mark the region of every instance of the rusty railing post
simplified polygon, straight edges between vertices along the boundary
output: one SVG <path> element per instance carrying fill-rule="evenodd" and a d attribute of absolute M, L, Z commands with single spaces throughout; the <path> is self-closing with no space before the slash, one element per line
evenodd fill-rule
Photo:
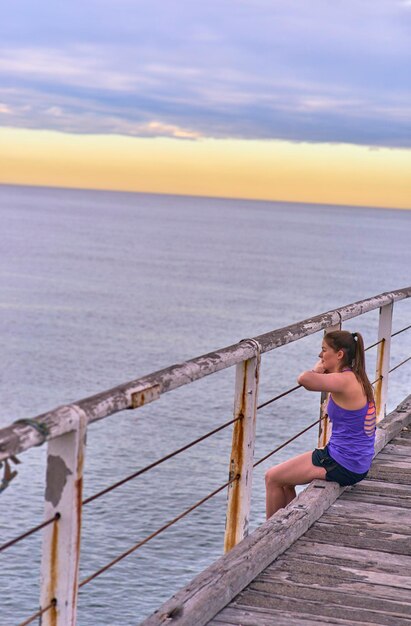
<path fill-rule="evenodd" d="M 378 422 L 384 418 L 386 414 L 386 406 L 388 390 L 388 382 L 390 358 L 391 337 L 392 329 L 393 301 L 390 303 L 380 308 L 379 318 L 378 341 L 381 341 L 378 346 L 376 369 L 376 382 L 374 392 L 376 408 L 376 417 Z"/>
<path fill-rule="evenodd" d="M 258 342 L 252 339 L 242 340 L 250 342 L 256 347 L 256 356 L 240 363 L 236 367 L 236 379 L 234 409 L 234 418 L 242 418 L 234 423 L 229 471 L 230 480 L 239 474 L 239 479 L 231 483 L 228 488 L 226 523 L 224 545 L 224 551 L 228 552 L 248 534 L 253 468 L 256 425 L 257 403 L 260 364 L 261 356 L 261 348 Z"/>
<path fill-rule="evenodd" d="M 87 418 L 82 410 L 72 404 L 72 409 L 78 414 L 74 416 L 75 429 L 49 441 L 48 445 L 45 499 L 45 519 L 50 519 L 58 513 L 60 517 L 44 529 L 42 553 L 41 574 L 40 607 L 46 607 L 55 599 L 56 605 L 42 615 L 42 626 L 75 626 L 76 622 L 81 527 L 82 497 L 82 482 Z"/>
<path fill-rule="evenodd" d="M 320 401 L 320 418 L 324 418 L 319 422 L 318 441 L 317 448 L 324 448 L 330 439 L 332 426 L 330 421 L 326 412 L 327 403 L 328 399 L 328 392 L 322 391 Z M 342 323 L 340 318 L 340 322 L 325 329 L 323 334 L 324 336 L 327 332 L 331 332 L 337 330 L 341 330 Z"/>

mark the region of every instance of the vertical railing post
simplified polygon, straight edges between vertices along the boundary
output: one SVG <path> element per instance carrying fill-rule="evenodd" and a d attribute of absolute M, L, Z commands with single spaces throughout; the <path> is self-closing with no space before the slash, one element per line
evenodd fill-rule
<path fill-rule="evenodd" d="M 328 417 L 326 410 L 328 398 L 328 392 L 321 392 L 320 405 L 320 418 L 324 418 L 319 422 L 318 443 L 318 447 L 321 448 L 325 447 L 329 440 L 331 435 L 331 423 Z M 323 334 L 337 330 L 341 330 L 342 323 L 340 318 L 339 323 L 331 326 L 325 329 Z"/>
<path fill-rule="evenodd" d="M 256 348 L 256 355 L 250 359 L 236 365 L 236 379 L 234 409 L 234 418 L 242 418 L 234 423 L 229 471 L 230 480 L 239 474 L 239 479 L 231 483 L 228 488 L 226 523 L 224 546 L 224 551 L 228 552 L 248 534 L 253 468 L 256 425 L 257 403 L 261 348 L 257 341 L 248 339 Z"/>
<path fill-rule="evenodd" d="M 390 359 L 390 354 L 392 325 L 393 301 L 391 303 L 380 308 L 379 318 L 378 341 L 381 341 L 378 346 L 376 369 L 376 380 L 374 392 L 376 408 L 377 423 L 386 416 L 386 406 L 388 390 L 388 382 Z"/>
<path fill-rule="evenodd" d="M 44 530 L 41 573 L 40 607 L 45 608 L 55 599 L 56 605 L 42 615 L 42 626 L 75 626 L 76 622 L 81 526 L 82 498 L 82 482 L 87 418 L 83 411 L 73 405 L 69 408 L 79 414 L 74 416 L 75 429 L 49 441 L 48 445 L 45 502 L 45 518 L 50 519 L 58 513 L 60 517 Z"/>

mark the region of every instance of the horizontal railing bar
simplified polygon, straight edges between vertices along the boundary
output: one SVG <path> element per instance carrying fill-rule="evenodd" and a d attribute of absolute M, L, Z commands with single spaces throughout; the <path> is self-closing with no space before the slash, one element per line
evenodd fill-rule
<path fill-rule="evenodd" d="M 390 336 L 393 337 L 411 328 L 411 325 L 410 325 L 406 327 L 398 331 L 397 331 Z"/>
<path fill-rule="evenodd" d="M 324 418 L 323 416 L 317 420 L 301 431 L 285 442 L 263 457 L 253 464 L 253 467 L 256 467 L 268 458 L 280 450 L 293 441 L 312 428 L 317 424 L 319 424 Z"/>
<path fill-rule="evenodd" d="M 242 416 L 229 421 L 217 428 L 184 446 L 141 469 L 99 492 L 88 498 L 83 501 L 83 505 L 87 504 L 101 496 L 102 496 L 132 479 L 159 465 L 165 461 L 194 446 L 195 445 L 239 420 L 243 419 Z"/>
<path fill-rule="evenodd" d="M 384 341 L 384 339 L 380 339 L 382 340 L 378 341 L 364 349 L 364 351 L 367 351 L 372 348 L 378 345 Z"/>
<path fill-rule="evenodd" d="M 393 372 L 395 370 L 404 364 L 411 359 L 411 356 L 409 357 L 400 363 L 396 365 L 396 366 L 389 370 L 389 373 Z"/>
<path fill-rule="evenodd" d="M 225 369 L 255 356 L 257 344 L 264 353 L 320 331 L 330 326 L 411 296 L 411 286 L 400 290 L 380 294 L 374 297 L 359 301 L 253 338 L 253 341 L 244 340 L 238 343 L 169 367 L 95 395 L 81 400 L 75 404 L 60 407 L 38 416 L 32 420 L 38 423 L 38 429 L 29 423 L 13 424 L 0 430 L 0 461 L 74 429 L 79 410 L 84 411 L 90 423 L 120 411 L 139 406 L 158 398 L 162 394 L 221 370 Z M 138 403 L 132 399 L 138 395 Z"/>
<path fill-rule="evenodd" d="M 43 522 L 11 540 L 1 545 L 0 546 L 0 552 L 12 546 L 34 533 L 40 530 L 61 517 L 60 513 L 56 513 L 53 517 Z"/>
<path fill-rule="evenodd" d="M 106 571 L 121 560 L 129 555 L 146 543 L 161 533 L 191 512 L 203 504 L 208 500 L 220 492 L 235 481 L 239 479 L 240 475 L 236 475 L 236 476 L 195 504 L 157 530 L 141 541 L 136 544 L 126 551 L 121 554 L 96 572 L 83 580 L 79 585 L 80 588 L 85 585 L 98 576 Z"/>
<path fill-rule="evenodd" d="M 18 626 L 26 626 L 31 623 L 37 618 L 56 606 L 58 602 L 54 598 L 49 605 L 33 614 L 28 618 L 24 621 L 18 624 Z"/>
<path fill-rule="evenodd" d="M 281 398 L 302 387 L 301 385 L 298 385 L 278 395 L 270 400 L 267 401 L 257 406 L 257 410 L 258 410 Z"/>
<path fill-rule="evenodd" d="M 391 334 L 391 338 L 411 328 L 411 325 L 408 326 L 402 329 Z M 384 339 L 380 339 L 382 340 L 378 341 L 371 345 L 364 349 L 366 351 L 378 345 L 384 341 Z"/>

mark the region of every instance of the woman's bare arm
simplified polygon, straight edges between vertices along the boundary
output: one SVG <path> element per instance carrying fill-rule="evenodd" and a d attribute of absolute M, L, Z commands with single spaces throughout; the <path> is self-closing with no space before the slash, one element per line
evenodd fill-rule
<path fill-rule="evenodd" d="M 305 371 L 300 374 L 297 379 L 298 383 L 308 390 L 313 391 L 320 391 L 340 393 L 346 391 L 349 384 L 349 377 L 342 373 L 322 373 L 312 370 L 310 371 Z"/>

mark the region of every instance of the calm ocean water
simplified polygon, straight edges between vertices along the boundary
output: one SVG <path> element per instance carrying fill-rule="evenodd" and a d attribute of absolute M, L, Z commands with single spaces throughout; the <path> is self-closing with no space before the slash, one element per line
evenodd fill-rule
<path fill-rule="evenodd" d="M 79 399 L 175 363 L 372 295 L 411 284 L 411 211 L 310 205 L 4 186 L 0 188 L 0 323 L 2 356 L 0 426 Z M 222 493 L 82 589 L 79 604 L 79 626 L 135 625 L 222 553 L 226 495 Z M 81 572 L 82 579 L 226 481 L 232 432 L 228 429 L 84 508 Z M 89 427 L 85 477 L 85 497 L 232 418 L 234 368 L 174 391 L 140 410 L 118 414 Z M 0 555 L 1 626 L 17 624 L 38 607 L 40 539 L 38 533 Z M 0 544 L 42 520 L 46 446 L 23 453 L 17 477 L 1 495 Z M 262 410 L 258 417 L 256 452 L 258 458 L 318 417 L 318 394 L 299 391 Z M 263 356 L 260 402 L 295 384 L 297 373 L 315 363 L 322 337 L 316 335 Z M 264 471 L 273 463 L 315 446 L 315 434 L 312 430 L 255 471 L 251 531 L 264 520 Z M 389 410 L 409 393 L 410 364 L 391 374 Z M 363 333 L 368 344 L 374 342 L 379 312 L 372 312 L 344 326 Z M 411 354 L 410 330 L 392 341 L 393 365 Z M 411 301 L 395 305 L 394 329 L 410 324 Z M 370 378 L 375 368 L 375 357 L 370 350 L 368 364 Z"/>

